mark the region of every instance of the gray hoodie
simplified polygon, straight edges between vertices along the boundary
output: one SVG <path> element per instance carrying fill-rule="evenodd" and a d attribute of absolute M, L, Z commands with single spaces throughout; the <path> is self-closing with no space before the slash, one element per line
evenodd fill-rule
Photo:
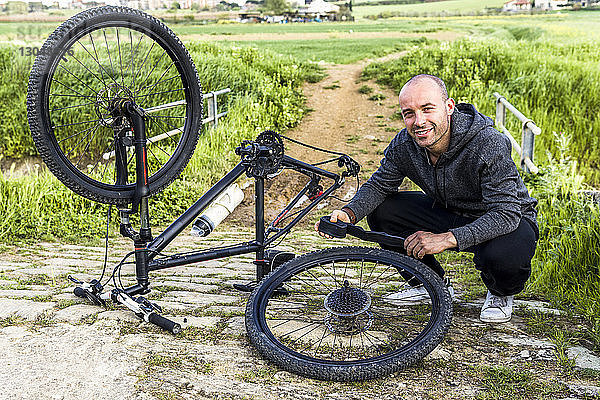
<path fill-rule="evenodd" d="M 386 149 L 380 167 L 360 189 L 346 207 L 353 211 L 358 221 L 373 211 L 389 194 L 397 191 L 404 178 L 408 178 L 417 185 L 440 206 L 444 207 L 455 213 L 475 219 L 471 223 L 451 230 L 457 240 L 459 251 L 515 230 L 523 217 L 536 224 L 536 200 L 530 197 L 511 157 L 511 143 L 507 137 L 493 128 L 492 119 L 478 112 L 471 104 L 462 103 L 457 105 L 451 119 L 451 136 L 448 150 L 440 156 L 435 165 L 432 165 L 425 149 L 418 146 L 405 129 L 398 133 Z"/>

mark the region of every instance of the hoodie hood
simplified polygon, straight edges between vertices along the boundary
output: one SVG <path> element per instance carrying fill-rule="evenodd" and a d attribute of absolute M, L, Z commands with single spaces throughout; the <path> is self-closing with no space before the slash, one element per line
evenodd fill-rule
<path fill-rule="evenodd" d="M 477 111 L 473 105 L 465 103 L 458 103 L 451 118 L 451 135 L 449 147 L 444 156 L 447 160 L 451 159 L 465 147 L 478 133 L 488 128 L 493 127 L 493 120 Z"/>

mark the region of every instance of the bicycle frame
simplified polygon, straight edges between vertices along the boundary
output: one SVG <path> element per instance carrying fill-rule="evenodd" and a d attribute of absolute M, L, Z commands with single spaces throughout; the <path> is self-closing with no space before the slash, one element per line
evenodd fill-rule
<path fill-rule="evenodd" d="M 309 177 L 310 181 L 280 213 L 267 229 L 265 229 L 264 204 L 265 192 L 264 186 L 265 176 L 254 175 L 255 183 L 255 240 L 233 245 L 156 258 L 173 240 L 197 218 L 203 210 L 244 173 L 249 173 L 251 165 L 247 159 L 240 162 L 159 235 L 152 239 L 149 223 L 148 188 L 147 178 L 148 172 L 145 142 L 145 127 L 143 117 L 143 111 L 128 102 L 115 105 L 116 112 L 129 118 L 135 135 L 136 171 L 136 195 L 133 201 L 131 210 L 121 210 L 121 225 L 120 230 L 123 236 L 131 238 L 135 245 L 135 259 L 137 284 L 124 290 L 128 296 L 149 293 L 149 272 L 162 269 L 253 252 L 256 252 L 256 280 L 259 281 L 270 272 L 270 265 L 265 259 L 265 249 L 288 232 L 322 200 L 344 184 L 345 176 L 353 175 L 348 163 L 356 163 L 346 156 L 346 164 L 339 162 L 339 166 L 346 165 L 347 170 L 339 175 L 285 155 L 281 159 L 281 167 L 292 169 Z M 322 193 L 312 199 L 309 205 L 303 208 L 293 220 L 283 227 L 277 226 L 306 193 L 317 186 L 322 178 L 332 179 L 333 183 Z M 140 209 L 140 229 L 139 233 L 132 230 L 128 215 Z M 272 149 L 262 148 L 262 153 L 271 154 Z M 127 176 L 126 171 L 117 171 L 117 176 Z M 117 154 L 124 153 L 124 149 L 117 148 Z M 117 159 L 117 166 L 127 167 Z"/>

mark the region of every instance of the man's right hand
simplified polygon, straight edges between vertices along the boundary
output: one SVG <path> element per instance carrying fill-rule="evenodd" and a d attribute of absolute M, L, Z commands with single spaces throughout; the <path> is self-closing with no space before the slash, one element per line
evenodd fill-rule
<path fill-rule="evenodd" d="M 349 216 L 345 211 L 341 210 L 334 210 L 330 216 L 330 221 L 332 222 L 343 221 L 341 222 L 351 223 L 350 217 Z M 319 234 L 321 236 L 330 239 L 333 237 L 331 236 L 323 233 L 319 231 L 318 230 L 319 224 L 319 220 L 315 225 L 315 229 Z"/>

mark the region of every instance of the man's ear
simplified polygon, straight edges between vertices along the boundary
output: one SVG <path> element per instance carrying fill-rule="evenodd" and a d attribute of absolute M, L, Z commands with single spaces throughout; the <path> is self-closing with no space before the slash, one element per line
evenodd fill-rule
<path fill-rule="evenodd" d="M 452 115 L 455 109 L 455 103 L 454 99 L 450 98 L 447 100 L 446 101 L 446 105 L 447 113 L 448 115 Z"/>

